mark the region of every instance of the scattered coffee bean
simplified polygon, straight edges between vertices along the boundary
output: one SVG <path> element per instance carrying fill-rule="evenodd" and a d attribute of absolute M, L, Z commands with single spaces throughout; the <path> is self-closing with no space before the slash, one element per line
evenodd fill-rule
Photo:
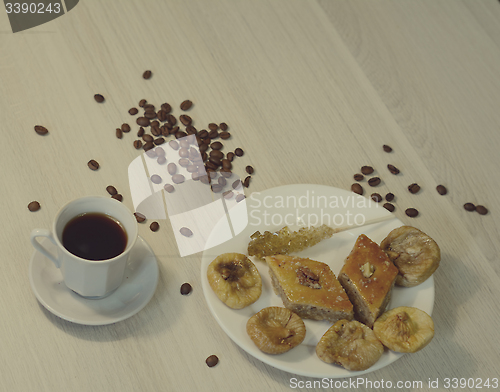
<path fill-rule="evenodd" d="M 116 194 L 111 196 L 112 198 L 117 200 L 121 202 L 123 201 L 123 196 L 120 194 Z"/>
<path fill-rule="evenodd" d="M 156 112 L 155 112 L 151 110 L 149 111 L 145 111 L 144 113 L 144 117 L 150 120 L 152 120 L 156 118 L 157 116 Z"/>
<path fill-rule="evenodd" d="M 235 199 L 237 201 L 235 202 L 240 202 L 245 199 L 245 195 L 243 194 L 238 194 Z"/>
<path fill-rule="evenodd" d="M 94 171 L 99 169 L 99 165 L 98 162 L 92 159 L 88 162 L 88 166 L 91 170 L 95 170 Z"/>
<path fill-rule="evenodd" d="M 226 131 L 228 129 L 228 125 L 226 123 L 222 122 L 219 126 L 222 131 Z"/>
<path fill-rule="evenodd" d="M 393 174 L 396 175 L 400 173 L 400 170 L 395 167 L 394 165 L 388 164 L 387 166 L 389 171 Z"/>
<path fill-rule="evenodd" d="M 473 211 L 477 208 L 476 207 L 473 203 L 465 203 L 464 205 L 464 209 L 468 211 Z"/>
<path fill-rule="evenodd" d="M 191 124 L 192 124 L 192 118 L 190 116 L 183 114 L 184 115 L 180 115 L 179 119 L 183 125 L 187 126 Z"/>
<path fill-rule="evenodd" d="M 143 150 L 146 151 L 148 151 L 154 148 L 154 146 L 155 146 L 153 142 L 146 142 L 143 146 Z"/>
<path fill-rule="evenodd" d="M 150 120 L 148 118 L 144 117 L 138 117 L 136 121 L 136 122 L 139 126 L 146 127 L 150 125 Z"/>
<path fill-rule="evenodd" d="M 223 169 L 231 170 L 232 168 L 232 164 L 228 159 L 224 159 L 221 161 Z M 247 171 L 247 173 L 252 174 L 253 172 L 253 171 L 251 172 Z"/>
<path fill-rule="evenodd" d="M 178 139 L 184 138 L 184 137 L 188 136 L 186 132 L 182 131 L 177 131 L 175 134 L 175 138 Z"/>
<path fill-rule="evenodd" d="M 383 145 L 383 150 L 388 153 L 392 152 L 392 148 L 391 147 L 387 145 Z"/>
<path fill-rule="evenodd" d="M 210 130 L 214 130 L 217 131 L 219 127 L 216 123 L 210 123 L 208 126 L 208 127 Z"/>
<path fill-rule="evenodd" d="M 408 188 L 409 192 L 413 194 L 416 194 L 418 191 L 419 193 L 420 187 L 417 183 L 414 183 L 408 186 Z"/>
<path fill-rule="evenodd" d="M 167 165 L 167 170 L 170 175 L 172 175 L 176 174 L 177 170 L 177 165 L 174 163 L 172 162 Z"/>
<path fill-rule="evenodd" d="M 389 203 L 386 203 L 382 206 L 388 210 L 388 211 L 393 212 L 395 211 L 395 206 L 393 204 Z"/>
<path fill-rule="evenodd" d="M 134 107 L 132 108 L 130 108 L 128 112 L 130 115 L 134 115 L 138 114 L 138 109 Z"/>
<path fill-rule="evenodd" d="M 222 158 L 223 160 L 224 154 L 222 151 L 218 150 L 212 150 L 209 155 L 210 158 L 221 160 Z"/>
<path fill-rule="evenodd" d="M 476 206 L 476 210 L 479 214 L 483 215 L 486 215 L 488 213 L 488 209 L 482 205 L 478 205 Z"/>
<path fill-rule="evenodd" d="M 157 156 L 156 151 L 153 149 L 151 149 L 146 151 L 146 155 L 151 158 L 156 158 Z"/>
<path fill-rule="evenodd" d="M 115 133 L 117 138 L 122 139 L 123 135 L 123 131 L 119 128 L 116 128 L 116 133 Z"/>
<path fill-rule="evenodd" d="M 231 136 L 230 132 L 224 131 L 219 134 L 219 135 L 221 139 L 226 140 L 230 138 Z"/>
<path fill-rule="evenodd" d="M 213 184 L 212 186 L 211 184 L 211 189 L 213 193 L 220 193 L 222 191 L 223 187 L 221 185 L 217 184 Z"/>
<path fill-rule="evenodd" d="M 181 110 L 185 111 L 189 110 L 192 106 L 193 105 L 192 101 L 188 100 L 186 100 L 181 103 L 180 108 Z"/>
<path fill-rule="evenodd" d="M 200 138 L 201 139 L 205 139 L 209 137 L 209 134 L 207 130 L 201 130 L 198 134 L 198 135 Z"/>
<path fill-rule="evenodd" d="M 357 194 L 362 195 L 363 195 L 364 191 L 362 186 L 359 184 L 357 183 L 355 183 L 351 185 L 351 191 Z"/>
<path fill-rule="evenodd" d="M 188 283 L 185 283 L 181 285 L 180 292 L 182 295 L 186 295 L 190 294 L 192 290 L 192 286 Z"/>
<path fill-rule="evenodd" d="M 253 174 L 254 172 L 254 168 L 252 166 L 248 165 L 245 169 L 248 174 Z"/>
<path fill-rule="evenodd" d="M 125 133 L 127 133 L 131 131 L 130 125 L 126 123 L 124 123 L 123 125 L 122 123 L 121 130 Z"/>
<path fill-rule="evenodd" d="M 377 203 L 382 201 L 382 199 L 383 199 L 381 195 L 377 193 L 373 193 L 371 196 L 371 199 L 376 202 L 377 202 Z"/>
<path fill-rule="evenodd" d="M 40 209 L 40 205 L 38 201 L 33 201 L 29 203 L 28 206 L 29 211 L 33 212 L 38 210 Z"/>
<path fill-rule="evenodd" d="M 172 181 L 176 184 L 178 184 L 183 183 L 185 179 L 184 175 L 180 174 L 174 174 L 172 177 Z"/>
<path fill-rule="evenodd" d="M 233 189 L 237 189 L 242 187 L 242 183 L 240 179 L 239 179 L 235 181 L 234 181 L 232 185 Z"/>
<path fill-rule="evenodd" d="M 150 224 L 150 230 L 154 232 L 158 231 L 160 226 L 158 222 L 155 221 Z"/>
<path fill-rule="evenodd" d="M 179 144 L 176 140 L 172 140 L 169 142 L 169 146 L 174 150 L 178 150 L 179 148 Z"/>
<path fill-rule="evenodd" d="M 405 210 L 406 215 L 413 218 L 414 217 L 418 216 L 419 213 L 417 209 L 413 208 L 409 208 Z"/>
<path fill-rule="evenodd" d="M 143 136 L 145 133 L 145 131 L 143 127 L 140 127 L 138 132 L 137 133 L 137 137 L 143 137 Z"/>
<path fill-rule="evenodd" d="M 223 197 L 226 199 L 230 199 L 232 198 L 234 194 L 233 191 L 227 191 L 223 192 Z"/>
<path fill-rule="evenodd" d="M 106 187 L 107 192 L 111 195 L 116 195 L 118 193 L 116 188 L 114 186 L 110 185 Z"/>
<path fill-rule="evenodd" d="M 369 166 L 362 166 L 361 169 L 362 174 L 367 175 L 368 175 L 374 172 L 374 171 L 373 167 Z"/>
<path fill-rule="evenodd" d="M 34 128 L 35 132 L 40 135 L 45 135 L 49 133 L 49 131 L 44 126 L 36 125 Z"/>
<path fill-rule="evenodd" d="M 362 181 L 364 178 L 363 174 L 357 173 L 353 176 L 353 177 L 355 181 Z"/>
<path fill-rule="evenodd" d="M 151 181 L 155 184 L 160 184 L 162 182 L 162 178 L 158 175 L 157 174 L 153 174 L 151 177 Z"/>
<path fill-rule="evenodd" d="M 447 193 L 447 189 L 446 187 L 442 185 L 438 185 L 436 188 L 437 192 L 441 195 L 446 195 Z"/>
<path fill-rule="evenodd" d="M 172 193 L 175 189 L 173 185 L 169 184 L 165 184 L 164 186 L 164 190 L 169 193 Z"/>
<path fill-rule="evenodd" d="M 134 215 L 135 216 L 138 223 L 141 223 L 145 221 L 146 219 L 146 217 L 142 214 L 138 212 L 135 212 Z"/>
<path fill-rule="evenodd" d="M 250 179 L 251 181 L 251 176 L 247 176 L 244 180 L 243 182 L 243 186 L 247 188 L 249 187 Z"/>
<path fill-rule="evenodd" d="M 181 167 L 185 167 L 189 166 L 190 162 L 188 158 L 180 158 L 178 162 Z"/>
<path fill-rule="evenodd" d="M 138 106 L 143 108 L 146 104 L 148 102 L 144 99 L 141 99 L 139 102 Z"/>
<path fill-rule="evenodd" d="M 188 228 L 186 227 L 182 227 L 180 230 L 180 232 L 183 236 L 188 237 L 189 237 L 193 235 L 192 231 Z"/>
<path fill-rule="evenodd" d="M 243 156 L 244 155 L 244 151 L 240 148 L 236 148 L 234 152 L 235 155 L 239 157 Z"/>
<path fill-rule="evenodd" d="M 208 367 L 213 367 L 217 365 L 219 361 L 218 357 L 215 355 L 211 355 L 206 359 L 206 363 Z"/>
<path fill-rule="evenodd" d="M 379 185 L 381 183 L 381 179 L 378 177 L 373 177 L 368 180 L 368 184 L 373 187 Z"/>
<path fill-rule="evenodd" d="M 143 78 L 146 79 L 150 79 L 152 75 L 152 72 L 150 70 L 146 70 L 143 74 Z"/>
<path fill-rule="evenodd" d="M 146 142 L 153 142 L 154 140 L 153 136 L 152 136 L 148 134 L 144 134 L 142 137 L 142 139 Z"/>
<path fill-rule="evenodd" d="M 395 196 L 393 193 L 387 193 L 385 196 L 385 200 L 389 202 L 394 200 Z"/>
<path fill-rule="evenodd" d="M 161 147 L 156 147 L 158 148 L 155 148 L 156 155 L 159 157 L 164 157 L 166 153 L 165 154 L 165 150 Z"/>
<path fill-rule="evenodd" d="M 165 141 L 165 139 L 163 137 L 159 137 L 157 138 L 152 142 L 156 145 L 160 145 L 164 143 Z"/>
<path fill-rule="evenodd" d="M 167 158 L 166 160 L 165 156 L 159 156 L 157 159 L 157 163 L 160 165 L 164 164 L 165 162 L 166 164 Z"/>
<path fill-rule="evenodd" d="M 104 99 L 103 95 L 99 94 L 95 94 L 94 97 L 95 101 L 99 103 L 100 103 L 104 102 L 105 98 Z"/>
<path fill-rule="evenodd" d="M 136 140 L 133 142 L 133 146 L 137 149 L 140 149 L 142 146 L 142 141 L 140 140 Z"/>
<path fill-rule="evenodd" d="M 161 110 L 165 111 L 168 115 L 170 113 L 172 109 L 170 104 L 166 103 L 163 103 L 161 106 Z"/>

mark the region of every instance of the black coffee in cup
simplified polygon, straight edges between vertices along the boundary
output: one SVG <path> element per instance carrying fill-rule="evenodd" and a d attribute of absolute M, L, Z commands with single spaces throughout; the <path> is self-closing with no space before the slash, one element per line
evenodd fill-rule
<path fill-rule="evenodd" d="M 89 260 L 105 260 L 113 258 L 119 255 L 125 250 L 127 243 L 127 233 L 120 223 L 108 215 L 101 213 L 85 213 L 75 217 L 68 222 L 65 227 L 62 234 L 62 244 L 71 253 L 81 258 Z"/>

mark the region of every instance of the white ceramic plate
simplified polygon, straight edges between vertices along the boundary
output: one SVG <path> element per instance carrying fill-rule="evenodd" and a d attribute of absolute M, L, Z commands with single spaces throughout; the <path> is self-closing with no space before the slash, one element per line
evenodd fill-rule
<path fill-rule="evenodd" d="M 146 306 L 152 297 L 156 289 L 159 276 L 159 271 L 156 258 L 151 247 L 139 236 L 131 253 L 129 263 L 125 272 L 124 280 L 120 287 L 107 297 L 100 299 L 87 299 L 80 296 L 68 288 L 64 283 L 60 270 L 56 268 L 53 262 L 35 250 L 31 259 L 29 271 L 30 282 L 34 293 L 41 304 L 49 311 L 61 318 L 78 324 L 89 325 L 104 325 L 118 322 L 134 315 Z M 55 245 L 47 239 L 42 239 L 43 246 L 51 252 L 56 253 Z"/>
<path fill-rule="evenodd" d="M 320 185 L 302 184 L 278 187 L 259 193 L 252 193 L 246 200 L 249 219 L 248 226 L 239 234 L 229 241 L 207 250 L 203 254 L 201 267 L 203 291 L 210 310 L 221 327 L 232 340 L 248 353 L 258 359 L 276 368 L 295 374 L 309 377 L 328 378 L 340 378 L 358 376 L 385 367 L 404 355 L 386 350 L 379 361 L 368 370 L 353 372 L 336 365 L 323 363 L 315 354 L 316 343 L 332 324 L 326 321 L 304 320 L 306 327 L 306 337 L 300 345 L 284 354 L 278 355 L 269 355 L 262 352 L 257 348 L 246 333 L 246 324 L 249 318 L 262 309 L 269 306 L 283 306 L 281 299 L 274 294 L 266 264 L 251 258 L 261 274 L 263 286 L 262 294 L 258 301 L 244 309 L 234 310 L 222 303 L 209 286 L 206 274 L 208 266 L 218 255 L 229 252 L 248 254 L 247 249 L 251 234 L 258 230 L 262 233 L 266 230 L 275 231 L 288 224 L 290 228 L 295 230 L 304 226 L 317 226 L 322 223 L 328 224 L 332 227 L 345 226 L 349 218 L 351 225 L 357 219 L 356 223 L 361 224 L 364 218 L 365 224 L 339 233 L 300 253 L 298 255 L 327 263 L 337 276 L 345 259 L 350 252 L 358 236 L 363 233 L 379 244 L 390 231 L 404 224 L 380 205 L 368 199 L 345 190 Z M 412 288 L 394 287 L 388 309 L 400 306 L 412 306 L 423 310 L 430 315 L 433 309 L 434 299 L 434 281 L 432 277 L 420 285 Z M 216 229 L 213 236 L 217 237 Z"/>

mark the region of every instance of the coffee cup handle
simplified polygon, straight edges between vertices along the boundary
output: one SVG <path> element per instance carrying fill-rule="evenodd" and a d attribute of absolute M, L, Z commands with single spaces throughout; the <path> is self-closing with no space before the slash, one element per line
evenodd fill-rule
<path fill-rule="evenodd" d="M 58 259 L 44 248 L 36 239 L 38 237 L 45 237 L 49 239 L 53 243 L 56 245 L 56 243 L 51 232 L 46 229 L 35 229 L 31 232 L 31 236 L 30 238 L 31 242 L 35 249 L 51 260 L 55 264 L 57 268 L 60 268 L 60 263 Z"/>

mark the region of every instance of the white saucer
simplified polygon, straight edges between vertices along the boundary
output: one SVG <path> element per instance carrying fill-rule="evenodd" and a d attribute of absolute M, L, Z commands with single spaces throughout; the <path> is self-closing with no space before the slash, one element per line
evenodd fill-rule
<path fill-rule="evenodd" d="M 64 284 L 60 270 L 56 268 L 53 262 L 37 251 L 33 253 L 30 263 L 29 272 L 30 282 L 35 295 L 41 304 L 49 311 L 61 318 L 78 324 L 89 325 L 104 325 L 118 322 L 134 315 L 146 306 L 154 294 L 159 278 L 159 271 L 156 258 L 151 247 L 139 236 L 131 253 L 129 263 L 127 267 L 122 285 L 110 295 L 101 299 L 85 299 L 71 290 Z M 46 238 L 40 242 L 51 252 L 56 253 L 55 245 Z"/>

